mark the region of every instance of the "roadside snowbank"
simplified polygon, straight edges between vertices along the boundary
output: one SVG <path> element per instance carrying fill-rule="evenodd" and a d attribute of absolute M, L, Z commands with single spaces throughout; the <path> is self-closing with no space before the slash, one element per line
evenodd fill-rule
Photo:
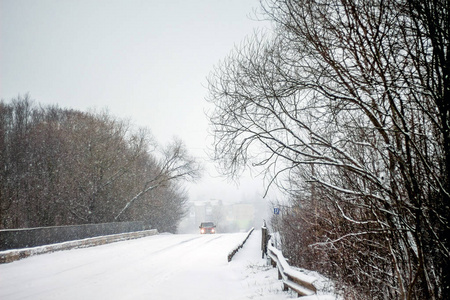
<path fill-rule="evenodd" d="M 234 271 L 242 274 L 245 278 L 242 284 L 247 284 L 252 293 L 249 299 L 269 300 L 270 299 L 286 299 L 297 298 L 297 294 L 291 290 L 284 292 L 282 281 L 278 279 L 278 272 L 277 268 L 272 267 L 266 259 L 261 259 L 261 231 L 255 231 L 250 237 L 242 250 L 237 253 L 230 264 L 230 266 Z M 307 296 L 298 298 L 308 300 L 335 300 L 339 298 L 333 294 L 333 285 L 330 280 L 313 271 L 304 270 L 299 268 L 291 267 L 292 271 L 300 273 L 309 278 L 314 278 L 314 285 L 317 289 L 317 295 Z"/>

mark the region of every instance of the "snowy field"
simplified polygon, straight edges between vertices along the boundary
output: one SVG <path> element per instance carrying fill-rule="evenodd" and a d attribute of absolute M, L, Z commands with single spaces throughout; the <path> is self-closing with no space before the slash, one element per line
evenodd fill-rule
<path fill-rule="evenodd" d="M 35 256 L 11 263 L 0 265 L 0 300 L 25 299 L 164 299 L 284 299 L 297 297 L 293 293 L 281 291 L 281 282 L 277 280 L 277 270 L 265 264 L 265 260 L 261 259 L 260 244 L 261 232 L 255 231 L 241 250 L 235 256 L 232 262 L 227 262 L 227 254 L 245 238 L 246 233 L 206 235 L 160 235 L 89 248 L 69 250 Z M 302 297 L 302 299 L 334 299 L 326 296 Z"/>

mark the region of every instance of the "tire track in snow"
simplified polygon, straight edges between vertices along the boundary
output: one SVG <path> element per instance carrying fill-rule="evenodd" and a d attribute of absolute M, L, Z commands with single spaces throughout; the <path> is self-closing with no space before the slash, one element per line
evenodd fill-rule
<path fill-rule="evenodd" d="M 164 248 L 151 252 L 150 254 L 158 254 L 177 247 L 186 243 L 188 243 L 197 239 L 202 238 L 201 235 L 200 237 L 196 237 L 190 238 L 186 240 L 184 240 L 168 246 Z"/>

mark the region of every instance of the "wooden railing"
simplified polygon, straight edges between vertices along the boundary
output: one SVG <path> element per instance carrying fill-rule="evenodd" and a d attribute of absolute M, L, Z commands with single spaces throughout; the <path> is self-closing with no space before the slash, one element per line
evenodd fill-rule
<path fill-rule="evenodd" d="M 262 243 L 261 241 L 262 258 L 266 255 L 273 267 L 278 267 L 278 279 L 282 280 L 283 284 L 283 290 L 288 290 L 289 288 L 297 293 L 299 297 L 304 296 L 308 296 L 316 294 L 317 290 L 313 283 L 317 278 L 304 274 L 292 268 L 288 263 L 283 255 L 281 251 L 274 247 L 269 241 L 270 237 L 265 221 L 264 222 L 262 228 Z"/>
<path fill-rule="evenodd" d="M 281 279 L 283 283 L 283 289 L 286 290 L 289 288 L 297 292 L 298 296 L 308 296 L 316 294 L 317 290 L 313 284 L 313 282 L 317 280 L 315 277 L 309 276 L 293 269 L 287 262 L 282 253 L 282 252 L 271 245 L 268 245 L 267 250 L 267 254 L 271 261 L 271 265 L 278 268 L 278 279 Z"/>
<path fill-rule="evenodd" d="M 244 245 L 254 230 L 254 227 L 252 227 L 247 233 L 247 234 L 244 240 L 231 251 L 228 256 L 228 262 L 230 262 L 233 258 L 234 256 Z"/>

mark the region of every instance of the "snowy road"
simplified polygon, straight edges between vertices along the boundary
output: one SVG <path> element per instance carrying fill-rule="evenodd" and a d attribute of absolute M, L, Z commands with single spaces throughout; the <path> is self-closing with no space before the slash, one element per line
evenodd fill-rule
<path fill-rule="evenodd" d="M 231 263 L 227 263 L 227 254 L 245 238 L 246 233 L 206 235 L 160 235 L 89 248 L 58 252 L 30 257 L 16 262 L 0 265 L 0 299 L 127 299 L 285 299 L 293 296 L 280 291 L 280 284 L 276 279 L 276 270 L 265 266 L 264 261 L 260 259 L 260 232 L 254 232 L 244 248 L 240 250 Z"/>

